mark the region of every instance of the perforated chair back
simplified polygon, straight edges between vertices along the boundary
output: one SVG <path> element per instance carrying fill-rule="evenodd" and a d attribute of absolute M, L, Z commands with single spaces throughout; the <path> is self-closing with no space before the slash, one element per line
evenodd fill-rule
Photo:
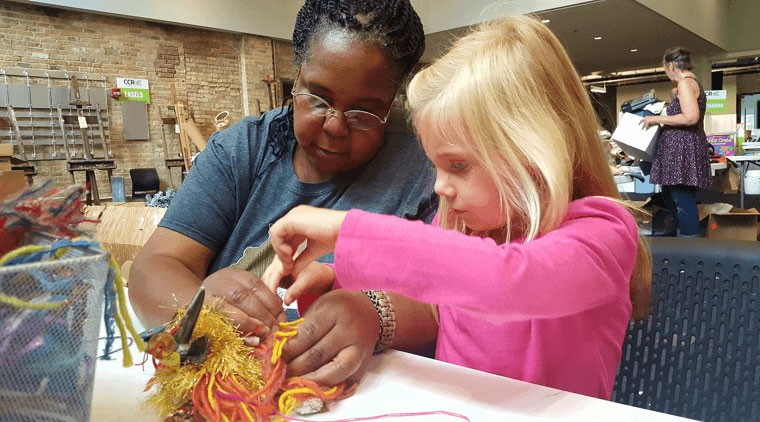
<path fill-rule="evenodd" d="M 143 196 L 148 193 L 157 193 L 160 189 L 160 181 L 156 168 L 135 168 L 130 170 L 130 176 L 132 183 L 132 196 Z"/>
<path fill-rule="evenodd" d="M 653 265 L 653 280 L 651 313 L 648 319 L 631 323 L 624 343 L 622 361 L 616 379 L 612 400 L 621 403 L 674 415 L 705 421 L 760 421 L 760 243 L 744 241 L 719 241 L 701 238 L 651 238 Z"/>

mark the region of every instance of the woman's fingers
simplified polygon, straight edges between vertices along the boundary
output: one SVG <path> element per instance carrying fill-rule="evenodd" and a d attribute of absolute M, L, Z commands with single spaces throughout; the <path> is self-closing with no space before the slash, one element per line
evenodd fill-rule
<path fill-rule="evenodd" d="M 317 370 L 302 375 L 303 377 L 311 380 L 321 385 L 335 385 L 345 380 L 355 374 L 361 367 L 367 356 L 360 348 L 353 346 L 341 350 L 331 361 L 321 366 Z"/>
<path fill-rule="evenodd" d="M 340 290 L 336 290 L 323 295 L 310 307 L 304 316 L 304 320 L 298 327 L 298 334 L 290 339 L 283 349 L 283 357 L 288 363 L 288 373 L 295 376 L 304 375 L 316 381 L 331 385 L 344 380 L 354 374 L 367 358 L 371 356 L 377 339 L 378 323 L 376 313 L 372 305 L 361 292 Z"/>
<path fill-rule="evenodd" d="M 272 327 L 276 326 L 278 322 L 284 320 L 284 312 L 280 298 L 274 293 L 259 279 L 249 272 L 237 269 L 227 268 L 209 275 L 203 283 L 207 291 L 207 303 L 211 304 L 217 302 L 220 311 L 231 319 L 241 332 L 262 336 L 268 335 Z"/>

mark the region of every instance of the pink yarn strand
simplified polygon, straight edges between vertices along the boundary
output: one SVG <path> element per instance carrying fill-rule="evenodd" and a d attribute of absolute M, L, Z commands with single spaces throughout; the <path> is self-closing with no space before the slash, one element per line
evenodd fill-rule
<path fill-rule="evenodd" d="M 317 421 L 309 419 L 304 419 L 281 414 L 277 411 L 277 415 L 288 421 L 299 422 L 350 422 L 363 421 L 376 420 L 388 418 L 417 417 L 435 415 L 443 415 L 464 420 L 470 422 L 470 419 L 464 415 L 447 411 L 437 410 L 435 411 L 391 413 L 373 416 L 350 418 L 346 419 L 328 420 Z"/>

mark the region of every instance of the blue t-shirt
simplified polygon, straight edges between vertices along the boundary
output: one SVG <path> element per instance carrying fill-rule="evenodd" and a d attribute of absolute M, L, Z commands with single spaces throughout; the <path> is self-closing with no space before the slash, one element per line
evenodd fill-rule
<path fill-rule="evenodd" d="M 279 108 L 258 117 L 248 117 L 211 136 L 207 146 L 195 159 L 193 167 L 178 190 L 159 226 L 181 233 L 210 248 L 215 254 L 208 270 L 209 274 L 222 268 L 234 265 L 251 270 L 250 265 L 240 264 L 246 254 L 262 254 L 261 248 L 271 249 L 268 240 L 268 227 L 295 206 L 301 204 L 343 210 L 355 208 L 412 219 L 431 221 L 437 207 L 437 198 L 432 191 L 435 177 L 431 164 L 408 125 L 402 110 L 394 110 L 388 120 L 382 146 L 370 161 L 356 169 L 336 175 L 328 181 L 313 183 L 301 182 L 295 174 L 292 158 L 296 144 L 292 108 Z M 274 251 L 267 251 L 266 264 L 270 261 Z"/>

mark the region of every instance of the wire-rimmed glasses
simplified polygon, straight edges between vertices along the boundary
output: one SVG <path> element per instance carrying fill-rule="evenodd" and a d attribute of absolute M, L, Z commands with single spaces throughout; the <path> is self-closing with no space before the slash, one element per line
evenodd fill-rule
<path fill-rule="evenodd" d="M 291 92 L 293 97 L 294 105 L 303 109 L 313 116 L 318 117 L 326 117 L 332 114 L 342 114 L 345 119 L 346 124 L 352 129 L 365 131 L 375 129 L 385 124 L 390 113 L 390 107 L 384 118 L 369 112 L 361 110 L 350 110 L 342 112 L 335 109 L 324 99 L 316 95 L 306 92 L 295 92 L 294 88 Z"/>

